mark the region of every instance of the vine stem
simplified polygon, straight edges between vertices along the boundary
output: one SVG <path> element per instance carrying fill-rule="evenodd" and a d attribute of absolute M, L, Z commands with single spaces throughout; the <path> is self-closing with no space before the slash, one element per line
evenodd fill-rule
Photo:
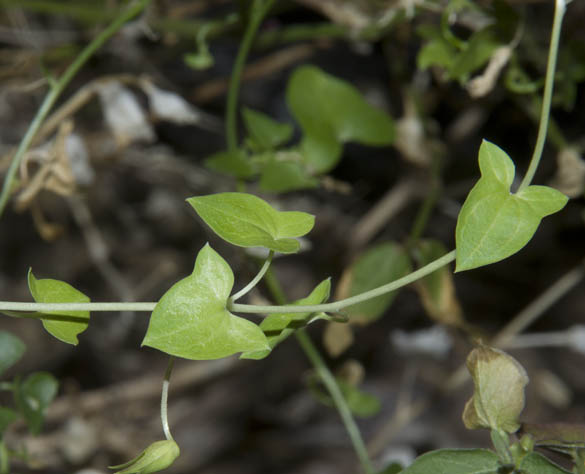
<path fill-rule="evenodd" d="M 563 18 L 566 8 L 566 0 L 556 0 L 555 5 L 555 10 L 548 57 L 540 119 L 538 132 L 535 146 L 528 169 L 517 191 L 520 191 L 531 183 L 539 164 L 542 154 L 547 134 L 554 83 L 554 78 L 559 47 L 561 28 Z"/>
<path fill-rule="evenodd" d="M 366 474 L 373 474 L 374 470 L 365 445 L 358 427 L 353 417 L 350 409 L 334 377 L 326 365 L 307 333 L 304 329 L 300 329 L 295 332 L 296 338 L 304 352 L 315 368 L 317 373 L 330 394 L 338 412 L 344 424 L 358 458 L 363 469 Z"/>
<path fill-rule="evenodd" d="M 30 125 L 13 158 L 5 178 L 0 197 L 0 217 L 4 210 L 10 197 L 17 171 L 36 134 L 52 107 L 71 80 L 92 55 L 112 36 L 128 21 L 137 15 L 149 4 L 151 0 L 139 0 L 123 12 L 104 30 L 85 48 L 68 68 L 58 81 L 51 82 L 51 87 L 36 115 Z"/>
<path fill-rule="evenodd" d="M 455 260 L 455 249 L 423 267 L 399 279 L 366 292 L 335 302 L 316 305 L 256 305 L 240 304 L 228 302 L 227 309 L 234 312 L 245 313 L 290 313 L 337 312 L 344 308 L 382 295 L 398 289 L 411 283 L 431 273 Z M 0 302 L 0 311 L 48 312 L 53 311 L 92 311 L 96 312 L 111 311 L 121 311 L 152 312 L 157 302 L 113 302 L 91 303 L 43 303 L 21 302 Z M 42 318 L 42 314 L 28 314 L 22 316 Z"/>
<path fill-rule="evenodd" d="M 330 395 L 344 425 L 360 463 L 363 469 L 366 474 L 373 474 L 372 464 L 360 432 L 344 397 L 333 375 L 330 371 L 311 339 L 305 330 L 301 328 L 294 333 L 298 343 L 316 371 Z M 266 275 L 266 284 L 268 289 L 277 303 L 284 304 L 286 301 L 286 297 L 279 282 L 272 271 L 268 271 Z"/>
<path fill-rule="evenodd" d="M 168 394 L 170 379 L 172 372 L 174 364 L 175 356 L 170 356 L 167 368 L 165 374 L 162 387 L 161 402 L 161 420 L 164 434 L 166 439 L 170 441 L 174 441 L 170 429 L 168 421 Z"/>
<path fill-rule="evenodd" d="M 226 133 L 227 147 L 229 151 L 235 151 L 238 146 L 237 121 L 237 107 L 239 88 L 243 69 L 249 52 L 256 33 L 264 17 L 271 7 L 275 0 L 255 0 L 250 9 L 250 17 L 232 71 L 227 98 L 226 115 Z"/>
<path fill-rule="evenodd" d="M 236 293 L 230 298 L 230 301 L 233 302 L 239 299 L 245 295 L 254 288 L 263 277 L 268 269 L 272 261 L 274 255 L 274 251 L 270 250 L 268 257 L 258 273 L 246 286 Z"/>

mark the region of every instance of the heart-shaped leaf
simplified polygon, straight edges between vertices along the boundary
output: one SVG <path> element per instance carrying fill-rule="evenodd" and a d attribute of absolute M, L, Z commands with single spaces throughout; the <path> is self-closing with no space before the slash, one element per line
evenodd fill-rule
<path fill-rule="evenodd" d="M 293 211 L 285 212 L 276 211 L 265 201 L 253 195 L 244 193 L 219 193 L 211 195 L 193 197 L 186 200 L 205 222 L 219 236 L 233 245 L 244 247 L 264 247 L 282 253 L 293 253 L 299 251 L 300 245 L 295 238 L 306 234 L 314 227 L 314 216 L 306 213 Z"/>
<path fill-rule="evenodd" d="M 468 270 L 502 260 L 517 252 L 527 244 L 535 232 L 542 218 L 558 211 L 564 207 L 568 198 L 555 189 L 544 186 L 529 186 L 514 194 L 509 193 L 514 178 L 515 170 L 513 162 L 505 152 L 495 145 L 484 140 L 479 150 L 479 162 L 481 177 L 469 194 L 459 214 L 456 229 L 456 271 Z"/>
<path fill-rule="evenodd" d="M 270 117 L 260 112 L 244 107 L 242 111 L 242 115 L 249 135 L 248 143 L 254 151 L 264 151 L 273 149 L 287 142 L 292 136 L 293 130 L 291 124 L 280 123 L 274 120 Z"/>
<path fill-rule="evenodd" d="M 260 326 L 267 338 L 270 349 L 261 351 L 249 352 L 242 354 L 241 358 L 258 360 L 266 357 L 276 345 L 280 343 L 290 336 L 295 330 L 304 327 L 318 316 L 314 313 L 292 313 L 278 314 L 271 314 L 263 320 Z M 314 305 L 323 303 L 328 300 L 330 293 L 330 279 L 326 279 L 319 284 L 308 296 L 292 303 L 294 305 Z"/>
<path fill-rule="evenodd" d="M 32 434 L 38 434 L 43 424 L 45 412 L 49 405 L 56 396 L 58 388 L 58 382 L 56 378 L 47 372 L 37 372 L 29 376 L 21 383 L 15 385 L 14 394 L 15 402 L 21 414 L 23 415 Z"/>
<path fill-rule="evenodd" d="M 6 331 L 0 331 L 0 375 L 6 370 L 17 362 L 21 358 L 27 348 L 20 338 Z"/>
<path fill-rule="evenodd" d="M 529 380 L 524 368 L 512 357 L 502 351 L 485 346 L 482 346 L 473 350 L 468 357 L 467 366 L 474 381 L 474 393 L 471 399 L 466 404 L 463 415 L 463 421 L 468 429 L 484 428 L 511 433 L 517 431 L 520 426 L 518 418 L 523 410 L 525 401 L 524 389 Z"/>
<path fill-rule="evenodd" d="M 350 297 L 370 290 L 400 278 L 412 271 L 408 255 L 400 245 L 391 242 L 387 242 L 368 249 L 345 271 L 340 284 L 341 289 L 338 297 L 343 298 Z M 372 299 L 351 306 L 345 309 L 354 321 L 367 322 L 374 321 L 379 317 L 389 308 L 398 292 L 394 291 Z"/>
<path fill-rule="evenodd" d="M 295 70 L 288 84 L 286 96 L 289 108 L 303 130 L 304 136 L 301 148 L 306 154 L 307 165 L 315 172 L 325 172 L 334 167 L 341 155 L 341 143 L 350 141 L 372 146 L 390 145 L 394 139 L 395 131 L 393 122 L 387 114 L 369 104 L 355 87 L 344 81 L 328 74 L 314 66 L 301 66 Z"/>
<path fill-rule="evenodd" d="M 481 449 L 473 449 L 469 450 L 465 449 L 442 449 L 426 453 L 416 459 L 411 465 L 401 472 L 401 474 L 497 474 L 499 471 L 500 463 L 497 455 L 492 451 Z"/>
<path fill-rule="evenodd" d="M 256 324 L 232 314 L 225 308 L 233 285 L 234 277 L 231 269 L 225 260 L 207 244 L 201 250 L 197 256 L 192 275 L 174 284 L 163 296 L 157 304 L 152 314 L 147 332 L 142 344 L 155 348 L 169 354 L 188 359 L 199 360 L 218 359 L 239 352 L 265 350 L 270 348 L 263 332 Z"/>
<path fill-rule="evenodd" d="M 45 329 L 52 335 L 63 342 L 74 345 L 78 344 L 77 335 L 84 331 L 88 327 L 90 315 L 89 311 L 50 311 L 41 314 L 42 322 Z M 67 283 L 62 281 L 51 279 L 43 279 L 37 280 L 34 276 L 31 269 L 29 269 L 28 278 L 29 289 L 36 302 L 41 303 L 89 303 L 91 299 Z"/>

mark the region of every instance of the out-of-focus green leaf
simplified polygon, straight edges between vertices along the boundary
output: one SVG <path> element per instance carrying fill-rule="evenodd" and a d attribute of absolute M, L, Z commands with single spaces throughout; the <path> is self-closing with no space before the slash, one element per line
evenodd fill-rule
<path fill-rule="evenodd" d="M 314 66 L 301 66 L 295 70 L 289 81 L 287 88 L 287 102 L 291 112 L 302 128 L 304 135 L 301 145 L 301 149 L 307 163 L 317 173 L 329 171 L 335 165 L 340 156 L 341 143 L 350 141 L 372 146 L 390 145 L 394 141 L 395 130 L 393 121 L 387 114 L 366 102 L 358 90 L 350 84 L 326 73 Z"/>
<path fill-rule="evenodd" d="M 19 418 L 18 413 L 11 409 L 4 407 L 0 407 L 0 441 L 2 438 L 3 434 L 7 427 Z"/>
<path fill-rule="evenodd" d="M 408 255 L 400 245 L 392 242 L 387 242 L 370 248 L 358 257 L 356 261 L 344 272 L 343 279 L 347 289 L 340 296 L 344 298 L 360 294 L 378 287 L 402 277 L 411 272 L 411 265 Z M 367 322 L 375 320 L 383 314 L 390 306 L 398 291 L 394 291 L 372 299 L 347 307 L 345 310 L 352 320 Z"/>
<path fill-rule="evenodd" d="M 250 161 L 245 151 L 240 149 L 238 149 L 232 152 L 228 151 L 223 151 L 213 154 L 205 160 L 205 165 L 212 170 L 232 176 L 239 179 L 245 179 L 254 176 L 255 172 L 254 166 Z"/>
<path fill-rule="evenodd" d="M 86 330 L 88 326 L 90 315 L 89 311 L 50 311 L 41 313 L 42 321 L 44 328 L 52 335 L 63 342 L 74 345 L 78 344 L 78 334 Z M 67 283 L 62 281 L 51 279 L 36 279 L 33 274 L 31 269 L 29 269 L 28 276 L 28 283 L 29 289 L 36 302 L 41 303 L 86 303 L 90 302 L 90 298 Z"/>
<path fill-rule="evenodd" d="M 496 474 L 499 472 L 500 464 L 498 457 L 494 452 L 482 449 L 473 449 L 469 450 L 463 449 L 442 449 L 426 453 L 419 457 L 408 467 L 402 471 L 402 474 Z"/>
<path fill-rule="evenodd" d="M 541 454 L 536 452 L 532 452 L 525 457 L 520 465 L 520 467 L 522 474 L 570 474 L 570 472 L 562 468 Z"/>
<path fill-rule="evenodd" d="M 285 212 L 278 211 L 273 208 L 265 201 L 253 195 L 244 193 L 220 193 L 211 195 L 193 197 L 186 200 L 210 228 L 219 236 L 233 245 L 244 247 L 264 247 L 282 253 L 294 253 L 299 250 L 300 244 L 295 238 L 306 234 L 314 227 L 314 216 L 306 213 L 293 211 Z"/>
<path fill-rule="evenodd" d="M 260 187 L 263 191 L 274 192 L 286 192 L 290 191 L 310 188 L 314 188 L 318 186 L 318 179 L 307 175 L 304 169 L 299 163 L 290 161 L 280 161 L 272 160 L 263 167 L 260 182 Z"/>
<path fill-rule="evenodd" d="M 498 41 L 493 27 L 487 27 L 473 34 L 469 40 L 466 49 L 458 55 L 452 65 L 449 69 L 449 73 L 452 78 L 464 83 L 468 80 L 470 75 L 487 63 L 496 49 L 503 45 Z"/>
<path fill-rule="evenodd" d="M 249 143 L 254 151 L 263 151 L 273 149 L 289 141 L 292 136 L 293 130 L 292 126 L 289 124 L 277 122 L 267 115 L 257 111 L 247 108 L 243 108 L 242 114 L 249 136 Z"/>
<path fill-rule="evenodd" d="M 0 375 L 17 362 L 22 356 L 26 350 L 26 346 L 21 339 L 6 331 L 0 331 Z"/>
<path fill-rule="evenodd" d="M 29 428 L 32 434 L 39 434 L 43 423 L 46 410 L 57 394 L 58 388 L 58 380 L 48 372 L 36 372 L 27 377 L 22 383 L 15 383 L 14 395 L 16 406 L 26 421 Z"/>
<path fill-rule="evenodd" d="M 173 285 L 163 296 L 157 304 L 152 314 L 147 332 L 142 344 L 155 348 L 169 354 L 193 360 L 205 360 L 226 357 L 238 352 L 256 351 L 269 349 L 268 341 L 260 328 L 252 322 L 232 314 L 225 308 L 233 286 L 234 276 L 227 262 L 207 244 L 198 254 L 192 274 Z"/>
<path fill-rule="evenodd" d="M 369 417 L 375 415 L 380 411 L 381 405 L 380 400 L 376 397 L 361 390 L 354 385 L 338 378 L 337 381 L 349 407 L 353 414 L 360 417 Z"/>

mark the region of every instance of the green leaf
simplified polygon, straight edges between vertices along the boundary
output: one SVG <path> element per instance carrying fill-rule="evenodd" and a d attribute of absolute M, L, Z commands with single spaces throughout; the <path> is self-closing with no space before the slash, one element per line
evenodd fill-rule
<path fill-rule="evenodd" d="M 264 247 L 282 253 L 294 253 L 299 250 L 300 244 L 295 238 L 306 234 L 314 227 L 314 216 L 303 212 L 280 212 L 275 210 L 265 201 L 253 195 L 244 193 L 220 193 L 211 195 L 193 197 L 186 200 L 205 222 L 219 236 L 233 245 L 244 247 Z"/>
<path fill-rule="evenodd" d="M 450 76 L 454 79 L 458 79 L 461 83 L 465 83 L 473 72 L 477 70 L 487 63 L 496 49 L 501 45 L 497 39 L 493 27 L 488 27 L 476 32 L 470 37 L 465 50 L 458 55 L 449 70 Z"/>
<path fill-rule="evenodd" d="M 149 474 L 161 471 L 171 466 L 180 454 L 180 449 L 176 442 L 172 440 L 163 440 L 155 442 L 150 445 L 141 453 L 137 457 L 126 463 L 114 466 L 109 466 L 110 469 L 122 469 L 113 474 Z"/>
<path fill-rule="evenodd" d="M 394 462 L 393 462 L 377 473 L 378 474 L 397 474 L 401 473 L 403 468 L 401 464 Z"/>
<path fill-rule="evenodd" d="M 254 176 L 255 170 L 245 151 L 240 149 L 238 149 L 232 152 L 228 151 L 223 151 L 213 154 L 205 160 L 205 164 L 208 168 L 218 172 L 232 176 L 239 179 L 245 179 Z"/>
<path fill-rule="evenodd" d="M 467 358 L 467 366 L 474 383 L 474 394 L 466 404 L 463 415 L 464 424 L 469 429 L 484 428 L 511 433 L 516 432 L 520 426 L 518 419 L 524 408 L 525 400 L 524 390 L 529 380 L 524 368 L 512 357 L 502 351 L 485 346 L 481 346 L 473 350 Z"/>
<path fill-rule="evenodd" d="M 565 470 L 548 459 L 539 453 L 535 452 L 532 452 L 524 458 L 519 467 L 523 474 L 570 474 L 570 471 Z"/>
<path fill-rule="evenodd" d="M 0 407 L 0 440 L 1 440 L 4 432 L 8 427 L 10 425 L 19 418 L 18 413 L 11 409 L 4 407 Z"/>
<path fill-rule="evenodd" d="M 16 405 L 19 411 L 25 419 L 32 434 L 38 434 L 42 426 L 46 410 L 57 394 L 58 386 L 58 380 L 48 372 L 37 372 L 32 374 L 21 383 L 15 385 L 14 396 Z"/>
<path fill-rule="evenodd" d="M 465 450 L 449 449 L 443 449 L 426 453 L 419 457 L 407 468 L 400 474 L 497 474 L 500 466 L 498 456 L 493 452 L 488 450 L 480 449 Z"/>
<path fill-rule="evenodd" d="M 432 66 L 439 66 L 449 71 L 453 64 L 454 64 L 457 51 L 450 43 L 443 38 L 435 38 L 426 43 L 420 50 L 417 56 L 417 65 L 418 69 L 423 70 L 427 69 Z"/>
<path fill-rule="evenodd" d="M 305 170 L 299 163 L 290 161 L 280 161 L 272 160 L 263 167 L 259 185 L 261 190 L 271 192 L 286 192 L 303 189 L 318 187 L 318 180 L 306 174 Z"/>
<path fill-rule="evenodd" d="M 387 242 L 370 248 L 358 258 L 344 274 L 344 280 L 349 281 L 347 294 L 343 294 L 343 297 L 350 297 L 370 290 L 395 280 L 411 272 L 411 267 L 408 255 L 400 245 L 391 242 Z M 372 321 L 377 319 L 389 308 L 398 292 L 394 291 L 349 307 L 345 310 L 352 318 L 367 321 Z"/>
<path fill-rule="evenodd" d="M 50 311 L 41 313 L 42 322 L 45 329 L 52 335 L 63 342 L 74 345 L 78 344 L 78 340 L 77 335 L 84 331 L 88 326 L 90 315 L 89 311 Z M 67 283 L 62 281 L 51 279 L 43 279 L 37 280 L 34 276 L 31 269 L 29 269 L 28 276 L 28 283 L 29 289 L 35 301 L 39 303 L 89 303 L 91 299 Z"/>
<path fill-rule="evenodd" d="M 277 122 L 267 115 L 257 111 L 244 107 L 242 110 L 243 119 L 249 135 L 250 143 L 255 151 L 264 151 L 273 149 L 289 141 L 292 136 L 293 130 L 292 126 L 289 124 Z"/>
<path fill-rule="evenodd" d="M 6 331 L 0 331 L 0 375 L 17 362 L 22 356 L 26 350 L 26 346 L 21 339 Z"/>
<path fill-rule="evenodd" d="M 338 377 L 337 382 L 348 405 L 348 406 L 353 414 L 360 417 L 369 417 L 375 415 L 380 411 L 381 405 L 380 400 L 376 397 L 368 393 L 364 392 L 354 385 Z"/>
<path fill-rule="evenodd" d="M 288 106 L 292 114 L 299 123 L 305 136 L 301 146 L 308 164 L 317 172 L 329 171 L 336 163 L 340 156 L 340 143 L 351 141 L 373 146 L 382 146 L 391 144 L 394 140 L 395 130 L 393 122 L 387 114 L 366 102 L 358 90 L 350 84 L 326 73 L 314 66 L 301 66 L 295 70 L 289 81 L 286 94 Z"/>
<path fill-rule="evenodd" d="M 509 193 L 514 177 L 515 169 L 512 161 L 505 152 L 495 145 L 484 140 L 479 150 L 479 162 L 481 177 L 469 194 L 459 214 L 456 230 L 456 271 L 468 270 L 499 261 L 517 252 L 527 244 L 535 232 L 542 218 L 558 211 L 564 207 L 568 198 L 553 188 L 542 186 L 529 186 L 514 194 Z"/>
<path fill-rule="evenodd" d="M 319 314 L 311 313 L 279 313 L 271 314 L 263 320 L 260 326 L 267 338 L 270 349 L 259 351 L 247 352 L 241 355 L 241 359 L 252 359 L 257 360 L 262 359 L 269 355 L 272 349 L 291 335 L 296 330 L 305 326 L 319 317 Z M 330 279 L 326 279 L 319 284 L 308 296 L 292 303 L 294 305 L 312 305 L 321 304 L 325 302 L 329 299 L 331 286 Z"/>
<path fill-rule="evenodd" d="M 312 128 L 311 134 L 305 134 L 301 141 L 299 149 L 307 167 L 311 172 L 316 174 L 328 172 L 335 167 L 341 158 L 342 154 L 342 144 L 335 136 L 330 128 L 325 123 Z"/>
<path fill-rule="evenodd" d="M 152 314 L 147 332 L 142 344 L 155 348 L 169 354 L 188 359 L 199 360 L 218 359 L 239 352 L 264 350 L 269 348 L 268 342 L 263 332 L 256 324 L 232 314 L 225 308 L 233 285 L 234 277 L 231 269 L 225 260 L 206 243 L 198 254 L 192 275 L 178 282 L 167 291 L 157 304 Z"/>

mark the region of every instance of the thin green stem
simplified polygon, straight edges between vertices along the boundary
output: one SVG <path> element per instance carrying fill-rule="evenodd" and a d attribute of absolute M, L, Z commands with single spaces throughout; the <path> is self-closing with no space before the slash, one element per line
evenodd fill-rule
<path fill-rule="evenodd" d="M 170 441 L 174 441 L 170 429 L 168 421 L 168 394 L 170 379 L 172 372 L 174 364 L 175 356 L 170 356 L 167 368 L 165 374 L 162 387 L 161 402 L 161 420 L 164 433 L 166 439 Z"/>
<path fill-rule="evenodd" d="M 129 8 L 123 12 L 103 31 L 83 50 L 75 60 L 67 69 L 60 79 L 53 84 L 21 142 L 13 158 L 4 180 L 2 191 L 0 195 L 0 216 L 1 216 L 10 197 L 17 171 L 25 154 L 29 148 L 36 134 L 53 105 L 69 83 L 79 70 L 96 51 L 128 21 L 133 18 L 146 7 L 150 0 L 138 0 Z"/>
<path fill-rule="evenodd" d="M 317 305 L 252 305 L 232 303 L 228 302 L 227 309 L 231 311 L 243 313 L 290 313 L 337 312 L 344 308 L 382 295 L 398 289 L 415 281 L 454 261 L 455 257 L 455 249 L 447 254 L 408 275 L 369 291 L 339 301 Z M 39 303 L 17 302 L 0 302 L 0 311 L 21 311 L 28 312 L 27 317 L 37 317 L 42 320 L 42 315 L 31 315 L 30 312 L 71 311 L 92 311 L 96 312 L 111 311 L 133 311 L 138 312 L 143 311 L 152 312 L 157 302 L 114 302 L 92 303 Z"/>
<path fill-rule="evenodd" d="M 19 311 L 28 312 L 22 316 L 32 318 L 36 317 L 41 319 L 42 315 L 35 315 L 30 313 L 37 312 L 64 311 L 91 311 L 95 312 L 116 311 L 152 312 L 157 303 L 155 302 L 113 302 L 91 303 L 40 303 L 18 302 L 0 302 L 0 311 Z"/>
<path fill-rule="evenodd" d="M 415 281 L 454 261 L 455 257 L 455 249 L 447 254 L 406 276 L 374 289 L 355 296 L 334 302 L 317 305 L 294 305 L 268 306 L 237 304 L 228 305 L 228 309 L 235 312 L 246 313 L 285 313 L 328 312 L 337 312 L 344 308 L 354 305 L 398 289 Z"/>
<path fill-rule="evenodd" d="M 242 73 L 249 52 L 256 33 L 264 17 L 271 7 L 275 0 L 254 0 L 250 10 L 250 17 L 232 71 L 227 98 L 226 115 L 226 133 L 227 147 L 229 151 L 236 151 L 238 144 L 237 121 L 237 110 L 238 96 Z"/>
<path fill-rule="evenodd" d="M 430 189 L 419 209 L 409 236 L 406 245 L 409 249 L 419 240 L 424 231 L 432 211 L 437 201 L 441 187 L 440 180 L 441 161 L 437 156 L 433 156 L 432 159 L 430 172 Z"/>
<path fill-rule="evenodd" d="M 365 445 L 358 427 L 353 417 L 350 409 L 334 377 L 326 365 L 313 343 L 304 329 L 300 329 L 295 332 L 296 338 L 304 352 L 312 363 L 323 383 L 329 392 L 332 398 L 338 412 L 341 417 L 363 469 L 366 474 L 372 474 L 374 470 Z"/>
<path fill-rule="evenodd" d="M 243 288 L 232 296 L 230 299 L 231 302 L 234 302 L 245 295 L 255 287 L 263 277 L 268 269 L 272 261 L 274 255 L 274 251 L 270 250 L 269 254 L 263 265 L 257 275 Z"/>
<path fill-rule="evenodd" d="M 539 164 L 542 154 L 547 134 L 548 126 L 554 82 L 554 78 L 559 47 L 561 28 L 562 22 L 566 7 L 566 0 L 556 0 L 555 5 L 555 11 L 551 36 L 547 66 L 541 113 L 537 138 L 534 150 L 529 167 L 518 189 L 520 191 L 531 183 Z"/>
<path fill-rule="evenodd" d="M 335 379 L 305 330 L 301 328 L 294 333 L 299 344 L 307 357 L 314 367 L 330 395 L 346 429 L 359 460 L 366 474 L 370 474 L 373 472 L 371 463 L 363 440 L 360 432 L 343 395 Z M 270 292 L 277 303 L 283 305 L 286 303 L 286 297 L 278 280 L 270 268 L 266 275 L 265 281 Z"/>

